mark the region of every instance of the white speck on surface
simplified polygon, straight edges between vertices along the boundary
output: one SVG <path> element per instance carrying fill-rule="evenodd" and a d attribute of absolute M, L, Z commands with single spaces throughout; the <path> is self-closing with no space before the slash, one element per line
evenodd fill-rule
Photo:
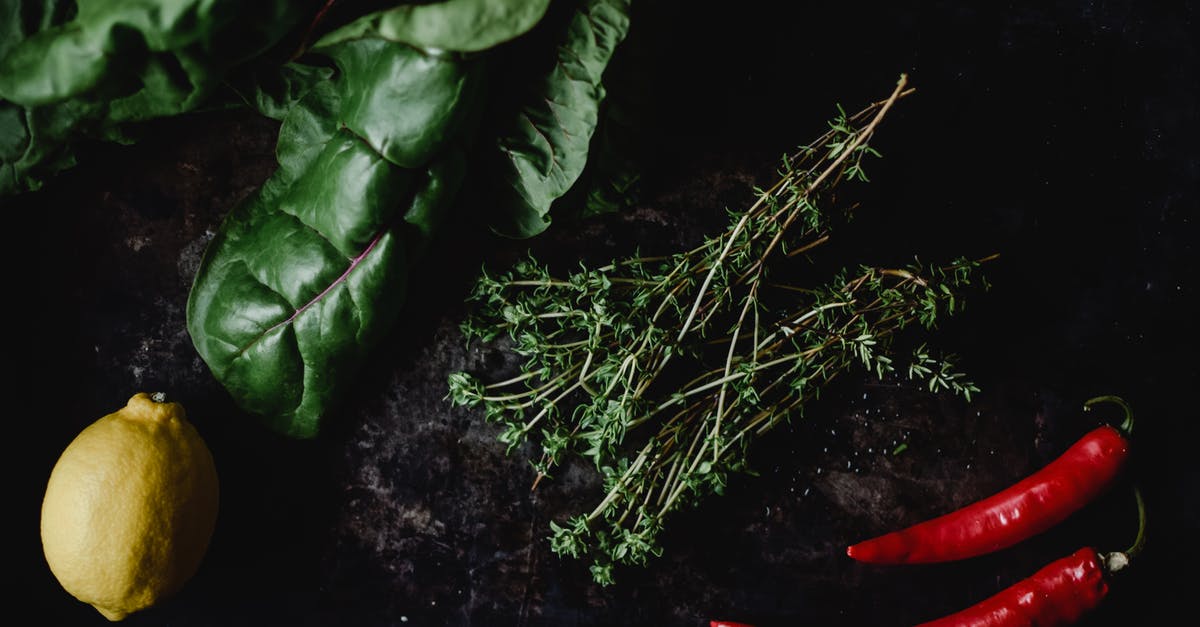
<path fill-rule="evenodd" d="M 136 252 L 137 252 L 153 243 L 150 237 L 144 236 L 129 236 L 125 241 L 126 246 Z"/>

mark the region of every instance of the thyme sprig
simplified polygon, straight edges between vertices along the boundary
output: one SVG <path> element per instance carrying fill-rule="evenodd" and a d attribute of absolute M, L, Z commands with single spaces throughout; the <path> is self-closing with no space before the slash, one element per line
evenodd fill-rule
<path fill-rule="evenodd" d="M 823 286 L 808 289 L 773 279 L 778 264 L 827 242 L 832 221 L 820 207 L 842 181 L 867 181 L 863 159 L 880 156 L 868 143 L 892 105 L 910 92 L 903 75 L 890 97 L 849 116 L 841 108 L 823 136 L 782 159 L 777 183 L 758 190 L 752 207 L 731 214 L 731 227 L 688 251 L 661 257 L 635 256 L 595 268 L 583 267 L 560 279 L 532 257 L 497 275 L 482 274 L 470 296 L 477 309 L 462 327 L 465 336 L 487 342 L 506 334 L 524 361 L 520 375 L 487 385 L 463 371 L 450 376 L 450 397 L 455 404 L 482 407 L 488 419 L 505 427 L 499 439 L 511 449 L 531 439 L 540 443 L 534 487 L 573 453 L 589 458 L 603 478 L 605 495 L 591 511 L 552 525 L 551 545 L 556 554 L 591 559 L 593 578 L 604 585 L 612 582 L 614 564 L 640 564 L 661 553 L 658 536 L 669 513 L 723 491 L 730 473 L 747 471 L 748 445 L 784 420 L 803 415 L 804 407 L 834 377 L 857 365 L 881 377 L 897 371 L 892 339 L 897 332 L 914 323 L 932 330 L 940 316 L 960 310 L 959 289 L 970 284 L 979 262 L 961 259 L 944 266 L 914 264 L 901 268 L 860 267 L 839 272 Z M 948 390 L 968 397 L 978 389 L 949 363 L 922 346 L 905 358 L 907 377 L 924 381 L 932 391 Z"/>

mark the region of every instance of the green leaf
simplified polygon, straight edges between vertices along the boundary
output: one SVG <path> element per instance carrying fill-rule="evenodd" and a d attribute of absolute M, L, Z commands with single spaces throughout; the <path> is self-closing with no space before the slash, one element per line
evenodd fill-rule
<path fill-rule="evenodd" d="M 499 233 L 514 237 L 529 237 L 544 231 L 549 225 L 549 211 L 552 203 L 566 193 L 580 176 L 586 164 L 589 144 L 597 124 L 599 107 L 606 94 L 600 80 L 616 48 L 628 32 L 630 0 L 581 0 L 556 51 L 556 63 L 531 92 L 515 117 L 505 123 L 497 147 L 501 161 L 501 205 L 492 219 L 492 228 Z"/>
<path fill-rule="evenodd" d="M 133 98 L 123 106 L 137 109 L 139 99 L 147 105 L 170 106 L 169 113 L 194 104 L 194 100 L 219 80 L 223 70 L 262 51 L 285 33 L 300 15 L 305 3 L 282 1 L 245 3 L 235 0 L 131 0 L 122 2 L 79 0 L 74 19 L 38 30 L 10 49 L 0 61 L 0 97 L 25 106 L 45 105 L 88 94 L 119 98 Z"/>
<path fill-rule="evenodd" d="M 22 42 L 32 34 L 48 29 L 69 19 L 76 3 L 69 0 L 0 0 L 0 60 L 8 55 L 9 51 Z"/>
<path fill-rule="evenodd" d="M 326 412 L 341 398 L 367 352 L 393 323 L 399 311 L 412 253 L 452 201 L 463 169 L 456 139 L 474 97 L 475 64 L 445 56 L 431 56 L 404 45 L 378 40 L 356 40 L 320 49 L 340 66 L 337 77 L 318 84 L 288 112 L 281 127 L 278 151 L 280 169 L 254 196 L 230 213 L 206 252 L 188 302 L 188 328 L 198 352 L 241 407 L 262 416 L 270 427 L 293 437 L 314 437 Z"/>
<path fill-rule="evenodd" d="M 323 37 L 316 45 L 325 46 L 356 39 L 375 38 L 404 43 L 420 48 L 461 52 L 475 52 L 485 50 L 520 36 L 535 26 L 545 14 L 550 0 L 443 0 L 421 4 L 406 4 L 365 16 Z"/>
<path fill-rule="evenodd" d="M 592 564 L 589 569 L 594 581 L 598 584 L 605 587 L 612 585 L 614 583 L 613 572 L 613 563 L 601 563 L 597 562 Z"/>
<path fill-rule="evenodd" d="M 0 95 L 0 196 L 40 187 L 44 176 L 72 166 L 75 162 L 72 152 L 55 139 L 55 135 L 70 127 L 96 107 L 78 105 L 68 108 L 34 110 L 5 101 Z M 0 3 L 0 61 L 30 36 L 67 20 L 74 3 L 47 1 L 5 0 Z"/>
<path fill-rule="evenodd" d="M 74 153 L 64 140 L 81 120 L 91 116 L 96 107 L 81 103 L 67 103 L 54 107 L 25 108 L 0 100 L 0 196 L 40 188 L 45 178 L 75 164 Z"/>
<path fill-rule="evenodd" d="M 44 1 L 5 0 L 0 3 L 0 109 L 0 131 L 6 136 L 0 149 L 0 195 L 38 188 L 46 178 L 74 163 L 74 146 L 86 138 L 131 141 L 126 124 L 191 111 L 204 103 L 232 67 L 274 45 L 305 11 L 311 2 L 215 0 Z"/>
<path fill-rule="evenodd" d="M 334 81 L 323 81 L 316 84 L 297 105 L 290 107 L 281 124 L 276 152 L 280 167 L 277 177 L 287 184 L 303 176 L 324 146 L 338 131 L 337 116 L 340 110 L 341 92 Z"/>
<path fill-rule="evenodd" d="M 471 96 L 464 91 L 475 87 L 475 82 L 467 80 L 460 63 L 453 62 L 449 56 L 418 53 L 395 54 L 395 50 L 408 47 L 380 39 L 363 39 L 326 47 L 314 47 L 313 51 L 332 57 L 344 77 L 353 77 L 357 84 L 341 90 L 340 123 L 394 164 L 404 167 L 418 167 L 427 162 L 443 145 L 449 135 L 458 130 L 466 110 L 452 105 Z"/>
<path fill-rule="evenodd" d="M 663 93 L 659 73 L 666 70 L 651 46 L 653 32 L 640 31 L 634 26 L 615 54 L 603 78 L 608 93 L 602 105 L 600 116 L 590 147 L 586 168 L 567 196 L 580 198 L 578 209 L 581 216 L 588 217 L 624 210 L 636 203 L 642 176 L 653 167 L 661 139 L 653 122 L 653 110 L 670 99 L 670 95 Z"/>
<path fill-rule="evenodd" d="M 277 120 L 283 120 L 294 105 L 302 99 L 317 85 L 329 79 L 333 72 L 331 68 L 298 63 L 288 63 L 271 72 L 251 73 L 238 77 L 238 83 L 230 86 L 242 102 L 267 117 Z"/>

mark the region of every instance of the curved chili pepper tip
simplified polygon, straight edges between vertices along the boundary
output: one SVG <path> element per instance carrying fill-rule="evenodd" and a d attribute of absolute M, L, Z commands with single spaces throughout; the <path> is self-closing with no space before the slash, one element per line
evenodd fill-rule
<path fill-rule="evenodd" d="M 710 623 L 710 627 L 753 627 L 752 625 L 744 623 L 736 622 L 725 621 L 711 620 Z"/>

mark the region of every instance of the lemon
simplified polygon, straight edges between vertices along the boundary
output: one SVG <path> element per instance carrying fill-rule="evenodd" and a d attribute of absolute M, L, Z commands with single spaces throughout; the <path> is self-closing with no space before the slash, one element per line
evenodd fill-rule
<path fill-rule="evenodd" d="M 62 453 L 49 478 L 41 513 L 41 535 L 45 556 L 53 574 L 70 594 L 94 607 L 111 622 L 148 607 L 178 590 L 197 570 L 214 530 L 218 506 L 218 480 L 211 453 L 179 404 L 166 402 L 161 396 L 138 393 L 123 408 L 96 421 L 81 432 Z"/>

